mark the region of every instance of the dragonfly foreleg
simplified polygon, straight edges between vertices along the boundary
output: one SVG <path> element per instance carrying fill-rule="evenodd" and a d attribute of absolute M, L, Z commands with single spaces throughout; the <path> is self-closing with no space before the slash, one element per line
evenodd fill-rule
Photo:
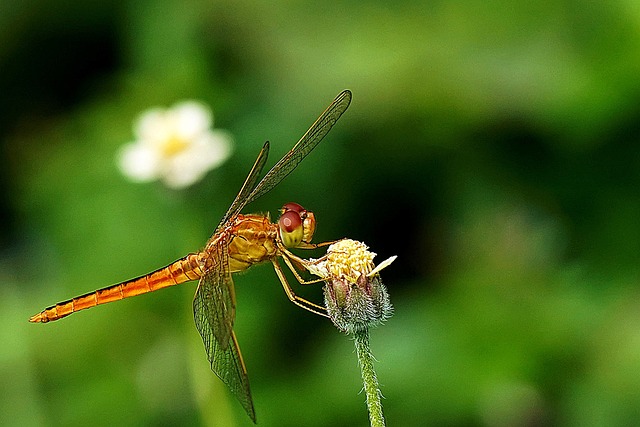
<path fill-rule="evenodd" d="M 275 271 L 283 287 L 288 298 L 295 304 L 311 312 L 324 317 L 328 317 L 325 308 L 296 295 L 287 280 L 283 271 L 276 258 L 273 258 L 272 261 Z M 285 261 L 288 264 L 286 257 L 284 257 Z M 296 271 L 295 274 L 299 277 Z M 293 268 L 292 271 L 295 271 Z"/>
<path fill-rule="evenodd" d="M 303 242 L 297 246 L 296 245 L 296 249 L 305 249 L 309 250 L 318 248 L 320 247 L 332 245 L 342 239 L 338 239 L 340 240 L 329 241 L 318 243 L 311 243 Z"/>
<path fill-rule="evenodd" d="M 296 256 L 288 251 L 283 253 L 283 259 L 291 271 L 294 275 L 297 281 L 302 285 L 309 285 L 319 283 L 325 280 L 321 278 L 310 280 L 305 280 L 300 274 L 295 267 L 292 261 L 296 262 L 304 267 L 304 266 L 310 262 Z"/>

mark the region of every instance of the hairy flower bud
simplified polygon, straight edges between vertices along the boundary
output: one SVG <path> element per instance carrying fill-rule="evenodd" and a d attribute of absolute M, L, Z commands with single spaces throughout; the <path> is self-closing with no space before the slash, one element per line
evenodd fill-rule
<path fill-rule="evenodd" d="M 377 267 L 372 261 L 376 254 L 369 251 L 364 243 L 348 239 L 343 239 L 329 246 L 326 256 L 317 260 L 313 260 L 308 269 L 314 274 L 323 278 L 325 282 L 324 293 L 327 312 L 336 327 L 349 334 L 376 326 L 391 316 L 393 311 L 386 288 L 380 279 L 379 271 L 386 267 L 395 260 L 395 256 L 388 259 Z"/>

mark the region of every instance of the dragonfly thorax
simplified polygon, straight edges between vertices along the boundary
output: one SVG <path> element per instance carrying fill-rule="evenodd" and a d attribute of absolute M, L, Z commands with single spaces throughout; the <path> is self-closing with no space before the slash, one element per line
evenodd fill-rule
<path fill-rule="evenodd" d="M 255 264 L 267 261 L 277 255 L 277 229 L 267 216 L 259 215 L 238 215 L 226 231 L 228 234 L 225 239 L 228 243 L 229 269 L 231 273 L 243 271 Z"/>

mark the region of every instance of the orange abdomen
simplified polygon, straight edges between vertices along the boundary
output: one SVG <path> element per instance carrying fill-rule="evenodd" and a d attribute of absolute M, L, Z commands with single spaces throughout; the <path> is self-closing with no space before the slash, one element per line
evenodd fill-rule
<path fill-rule="evenodd" d="M 39 322 L 44 323 L 57 320 L 84 309 L 138 295 L 200 278 L 203 274 L 200 267 L 198 254 L 190 254 L 169 265 L 143 276 L 123 282 L 61 302 L 44 310 L 30 318 L 30 322 Z"/>

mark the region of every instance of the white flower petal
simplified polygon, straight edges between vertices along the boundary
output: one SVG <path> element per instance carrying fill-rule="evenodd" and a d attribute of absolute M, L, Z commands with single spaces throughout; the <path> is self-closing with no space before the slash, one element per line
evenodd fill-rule
<path fill-rule="evenodd" d="M 190 186 L 201 179 L 201 175 L 197 174 L 194 174 L 187 170 L 175 173 L 168 173 L 163 176 L 163 181 L 167 187 L 174 189 L 182 189 Z"/>
<path fill-rule="evenodd" d="M 167 119 L 167 115 L 166 111 L 158 108 L 153 108 L 142 114 L 138 119 L 134 127 L 134 133 L 141 143 L 152 145 L 161 145 L 163 141 L 167 139 L 167 135 L 171 133 L 171 128 Z"/>
<path fill-rule="evenodd" d="M 198 139 L 194 140 L 190 150 L 198 153 L 196 160 L 200 168 L 208 170 L 214 169 L 224 162 L 231 154 L 232 150 L 231 137 L 225 132 L 218 131 L 216 132 L 209 132 L 200 136 Z"/>
<path fill-rule="evenodd" d="M 200 134 L 207 131 L 212 126 L 212 114 L 209 108 L 203 104 L 195 101 L 185 101 L 174 106 L 170 111 L 173 131 L 177 137 L 187 140 L 195 138 Z"/>
<path fill-rule="evenodd" d="M 387 267 L 394 261 L 397 259 L 397 256 L 393 256 L 385 260 L 373 269 L 367 276 L 372 276 L 376 274 L 383 269 Z"/>
<path fill-rule="evenodd" d="M 168 159 L 165 164 L 165 169 L 163 175 L 163 180 L 169 187 L 177 189 L 189 186 L 201 179 L 206 171 L 199 167 L 193 156 L 182 154 Z"/>
<path fill-rule="evenodd" d="M 160 158 L 157 151 L 150 149 L 149 147 L 139 143 L 125 145 L 120 151 L 118 162 L 120 169 L 124 175 L 136 181 L 143 182 L 157 179 L 160 172 Z"/>

